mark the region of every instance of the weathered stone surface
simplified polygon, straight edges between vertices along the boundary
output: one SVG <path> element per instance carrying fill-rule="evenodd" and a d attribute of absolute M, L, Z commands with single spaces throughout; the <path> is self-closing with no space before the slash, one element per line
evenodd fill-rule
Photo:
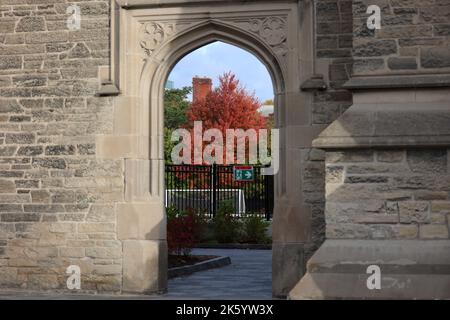
<path fill-rule="evenodd" d="M 21 189 L 26 189 L 35 188 L 35 189 L 39 188 L 39 180 L 17 180 L 13 182 L 16 184 L 16 188 Z"/>
<path fill-rule="evenodd" d="M 432 26 L 425 26 L 403 26 L 385 27 L 380 30 L 378 34 L 380 38 L 388 39 L 397 38 L 404 38 L 408 37 L 413 38 L 428 37 L 432 37 Z"/>
<path fill-rule="evenodd" d="M 410 167 L 413 172 L 418 173 L 429 173 L 438 174 L 447 173 L 447 150 L 431 150 L 427 151 L 419 150 L 408 150 L 407 155 L 407 160 Z"/>
<path fill-rule="evenodd" d="M 22 206 L 23 205 L 17 204 L 0 204 L 0 212 L 19 212 L 23 211 Z"/>
<path fill-rule="evenodd" d="M 95 144 L 79 144 L 78 146 L 77 144 L 78 151 L 80 155 L 91 155 L 95 154 Z"/>
<path fill-rule="evenodd" d="M 22 65 L 22 57 L 18 56 L 5 56 L 7 57 L 2 57 L 0 60 L 0 70 L 15 69 L 20 69 Z"/>
<path fill-rule="evenodd" d="M 390 180 L 389 179 L 388 177 L 378 176 L 347 176 L 345 180 L 345 183 L 386 183 Z"/>
<path fill-rule="evenodd" d="M 6 136 L 5 143 L 8 144 L 30 144 L 34 143 L 35 139 L 35 134 L 31 133 L 7 133 Z"/>
<path fill-rule="evenodd" d="M 90 56 L 90 52 L 86 45 L 82 43 L 77 43 L 69 52 L 67 57 L 71 59 L 76 58 L 86 58 Z"/>
<path fill-rule="evenodd" d="M 8 146 L 4 147 L 0 147 L 0 156 L 5 157 L 13 156 L 17 149 L 17 147 L 15 146 Z"/>
<path fill-rule="evenodd" d="M 414 198 L 417 200 L 447 200 L 448 198 L 448 193 L 444 191 L 425 191 L 421 190 L 423 191 L 418 191 L 414 193 Z"/>
<path fill-rule="evenodd" d="M 27 87 L 43 86 L 46 85 L 47 81 L 47 77 L 46 76 L 38 75 L 26 75 L 22 76 L 16 76 L 12 78 L 14 85 L 18 86 Z"/>
<path fill-rule="evenodd" d="M 78 232 L 83 233 L 89 233 L 108 232 L 115 232 L 115 224 L 113 223 L 83 223 L 78 226 Z"/>
<path fill-rule="evenodd" d="M 55 146 L 47 146 L 45 149 L 45 154 L 48 155 L 74 155 L 75 153 L 75 147 L 72 145 L 57 145 Z"/>
<path fill-rule="evenodd" d="M 447 171 L 447 149 L 409 149 L 405 150 L 380 150 L 375 152 L 376 157 L 372 158 L 372 151 L 358 150 L 349 150 L 345 152 L 338 152 L 331 150 L 327 152 L 326 163 L 327 168 L 345 168 L 345 180 L 336 180 L 330 173 L 326 188 L 327 202 L 326 206 L 327 238 L 344 239 L 415 239 L 419 238 L 428 239 L 437 239 L 448 238 L 448 233 L 445 214 L 450 211 L 447 201 L 438 200 L 448 200 L 448 187 L 445 182 Z M 363 162 L 354 162 L 365 153 L 371 156 Z M 434 215 L 430 212 L 439 212 Z"/>
<path fill-rule="evenodd" d="M 434 32 L 436 36 L 450 36 L 450 24 L 439 24 L 434 26 Z"/>
<path fill-rule="evenodd" d="M 92 205 L 86 217 L 86 221 L 95 222 L 115 222 L 115 209 L 113 205 Z"/>
<path fill-rule="evenodd" d="M 66 163 L 64 159 L 52 158 L 33 158 L 32 162 L 33 166 L 44 168 L 59 169 L 65 169 L 66 167 Z"/>
<path fill-rule="evenodd" d="M 17 152 L 17 155 L 24 156 L 32 156 L 41 155 L 43 152 L 43 147 L 41 146 L 23 146 L 25 147 L 20 147 Z"/>
<path fill-rule="evenodd" d="M 13 19 L 8 19 L 6 18 L 5 20 L 0 22 L 0 31 L 2 34 L 6 33 L 10 33 L 14 31 L 15 24 L 15 20 Z"/>
<path fill-rule="evenodd" d="M 16 187 L 13 181 L 2 179 L 0 179 L 0 193 L 12 193 L 16 192 Z"/>
<path fill-rule="evenodd" d="M 449 241 L 435 241 L 401 240 L 393 241 L 377 240 L 360 241 L 350 240 L 327 240 L 309 262 L 307 275 L 300 281 L 290 293 L 290 299 L 382 299 L 393 300 L 404 299 L 419 300 L 431 295 L 445 300 L 448 295 L 448 278 L 444 270 L 449 263 L 448 256 Z M 388 280 L 381 280 L 382 290 L 367 290 L 367 278 L 364 273 L 369 265 L 378 265 L 385 274 L 389 274 Z M 397 286 L 392 286 L 393 281 L 400 284 L 408 284 L 408 291 L 403 285 Z M 435 265 L 445 266 L 440 271 L 436 270 Z M 399 260 L 399 256 L 405 257 Z M 405 261 L 411 262 L 405 265 Z"/>
<path fill-rule="evenodd" d="M 430 223 L 430 216 L 428 211 L 429 207 L 428 203 L 416 201 L 414 202 L 404 201 L 406 202 L 399 202 L 399 206 L 400 220 L 401 223 Z"/>
<path fill-rule="evenodd" d="M 401 162 L 405 159 L 405 152 L 403 151 L 388 150 L 384 151 L 377 151 L 376 156 L 377 157 L 377 161 L 382 162 L 386 162 L 390 163 Z"/>
<path fill-rule="evenodd" d="M 153 292 L 167 288 L 167 256 L 166 245 L 164 242 L 154 241 L 142 241 L 130 240 L 128 241 L 124 241 L 123 248 L 124 259 L 123 270 L 124 280 L 123 290 L 127 292 Z M 139 273 L 141 277 L 136 277 L 136 270 L 141 270 Z"/>
<path fill-rule="evenodd" d="M 356 44 L 353 50 L 356 57 L 369 57 L 384 56 L 397 53 L 397 46 L 395 41 L 391 40 L 369 40 Z"/>
<path fill-rule="evenodd" d="M 450 48 L 434 47 L 436 48 L 421 48 L 421 63 L 422 67 L 427 68 L 446 68 L 450 67 Z"/>
<path fill-rule="evenodd" d="M 45 22 L 43 17 L 24 17 L 19 20 L 15 30 L 17 32 L 29 32 L 44 31 L 45 29 Z"/>
<path fill-rule="evenodd" d="M 437 225 L 431 224 L 429 225 L 421 225 L 420 228 L 420 238 L 423 239 L 448 239 L 449 237 L 448 225 Z"/>
<path fill-rule="evenodd" d="M 105 248 L 98 247 L 94 247 L 92 248 L 86 248 L 86 256 L 89 257 L 93 258 L 112 259 L 118 259 L 122 257 L 122 248 L 120 247 L 103 247 Z"/>
<path fill-rule="evenodd" d="M 20 113 L 24 111 L 22 109 L 16 100 L 11 100 L 7 99 L 9 100 L 0 100 L 0 113 Z"/>
<path fill-rule="evenodd" d="M 343 182 L 344 172 L 344 167 L 342 166 L 327 166 L 326 169 L 326 183 L 341 183 Z"/>
<path fill-rule="evenodd" d="M 37 289 L 44 290 L 55 289 L 60 287 L 57 275 L 45 274 L 32 274 L 29 276 L 29 280 L 28 284 L 30 289 Z"/>
<path fill-rule="evenodd" d="M 416 59 L 414 58 L 397 58 L 393 57 L 388 59 L 388 67 L 392 70 L 412 70 L 417 69 L 418 65 Z"/>
<path fill-rule="evenodd" d="M 431 210 L 434 212 L 450 212 L 450 202 L 448 201 L 433 201 L 432 204 Z"/>
<path fill-rule="evenodd" d="M 374 158 L 374 154 L 373 151 L 361 150 L 362 151 L 346 152 L 328 152 L 326 156 L 326 162 L 329 163 L 336 163 L 341 162 L 345 163 L 360 162 L 372 162 Z"/>
<path fill-rule="evenodd" d="M 40 221 L 41 215 L 36 213 L 2 213 L 4 214 L 0 214 L 0 221 L 5 222 L 35 222 Z"/>

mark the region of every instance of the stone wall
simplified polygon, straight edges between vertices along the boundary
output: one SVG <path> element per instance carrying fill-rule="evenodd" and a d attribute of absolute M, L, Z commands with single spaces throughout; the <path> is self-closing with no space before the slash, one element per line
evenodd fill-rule
<path fill-rule="evenodd" d="M 430 73 L 438 71 L 450 71 L 450 0 L 363 0 L 354 2 L 353 10 L 354 16 L 354 57 L 355 61 L 354 72 L 358 75 L 386 74 Z M 366 25 L 368 15 L 366 11 L 369 5 L 378 5 L 381 9 L 381 30 L 369 30 Z"/>
<path fill-rule="evenodd" d="M 96 158 L 95 135 L 108 134 L 113 130 L 113 107 L 110 98 L 93 97 L 99 86 L 98 76 L 99 66 L 109 66 L 109 1 L 77 1 L 81 9 L 81 31 L 68 31 L 66 8 L 72 2 L 61 0 L 2 0 L 0 4 L 0 236 L 0 287 L 17 288 L 31 290 L 66 289 L 66 268 L 72 264 L 81 266 L 83 290 L 98 291 L 121 291 L 122 245 L 117 239 L 114 203 L 123 198 L 123 164 L 121 160 L 100 160 Z"/>
<path fill-rule="evenodd" d="M 446 149 L 437 149 L 419 150 L 409 149 L 407 150 L 382 150 L 376 151 L 366 150 L 335 152 L 327 153 L 326 168 L 327 197 L 326 209 L 327 231 L 327 239 L 340 239 L 405 240 L 420 239 L 424 240 L 449 238 L 448 226 L 450 213 L 450 175 L 448 153 Z"/>
<path fill-rule="evenodd" d="M 449 39 L 448 28 L 450 0 L 353 0 L 353 47 L 351 55 L 353 62 L 352 75 L 343 87 L 353 90 L 353 104 L 335 121 L 325 129 L 313 143 L 314 147 L 326 150 L 326 240 L 308 262 L 306 274 L 290 293 L 291 299 L 449 299 L 450 278 L 446 271 L 450 263 L 449 244 L 449 205 L 450 178 L 448 151 L 450 145 L 449 116 Z M 381 30 L 372 31 L 367 26 L 367 9 L 371 4 L 381 7 Z M 367 285 L 367 268 L 372 265 L 380 266 L 381 274 L 381 290 L 370 290 Z"/>
<path fill-rule="evenodd" d="M 352 93 L 343 87 L 344 83 L 349 80 L 352 70 L 352 1 L 344 0 L 320 0 L 315 2 L 316 20 L 316 73 L 323 75 L 327 90 L 318 90 L 313 93 L 313 100 L 310 118 L 312 126 L 325 128 L 339 117 L 352 103 Z M 302 151 L 302 175 L 303 183 L 302 190 L 305 201 L 311 208 L 311 242 L 306 249 L 306 261 L 322 243 L 325 237 L 325 219 L 324 214 L 325 192 L 325 151 L 309 148 Z"/>

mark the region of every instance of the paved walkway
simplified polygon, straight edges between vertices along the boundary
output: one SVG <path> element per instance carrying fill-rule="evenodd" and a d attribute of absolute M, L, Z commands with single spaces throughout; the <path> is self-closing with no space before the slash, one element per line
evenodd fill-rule
<path fill-rule="evenodd" d="M 271 263 L 272 253 L 270 250 L 248 250 L 226 249 L 195 249 L 192 254 L 205 255 L 209 255 L 230 256 L 232 264 L 221 268 L 198 272 L 186 277 L 170 279 L 168 288 L 169 293 L 163 296 L 164 299 L 254 299 L 272 299 L 272 285 L 271 281 L 272 271 Z"/>
<path fill-rule="evenodd" d="M 195 249 L 193 253 L 201 255 L 207 255 L 230 256 L 232 264 L 224 267 L 195 273 L 187 277 L 175 278 L 169 281 L 169 292 L 164 295 L 155 296 L 115 295 L 94 295 L 72 294 L 57 294 L 29 293 L 22 291 L 6 291 L 0 290 L 0 300 L 19 300 L 23 299 L 42 300 L 121 300 L 129 299 L 136 300 L 182 300 L 213 299 L 220 300 L 235 299 L 239 300 L 268 299 L 272 299 L 271 294 L 271 250 L 210 249 Z"/>

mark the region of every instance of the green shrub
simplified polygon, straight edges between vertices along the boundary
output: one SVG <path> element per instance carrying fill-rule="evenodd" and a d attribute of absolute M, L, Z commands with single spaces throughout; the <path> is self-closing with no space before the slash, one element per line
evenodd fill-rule
<path fill-rule="evenodd" d="M 243 229 L 243 237 L 242 241 L 245 243 L 254 244 L 266 244 L 270 242 L 270 238 L 267 235 L 267 230 L 270 224 L 265 219 L 258 216 L 254 214 L 249 214 L 242 218 L 244 219 L 242 223 Z"/>
<path fill-rule="evenodd" d="M 185 215 L 185 213 L 183 212 L 179 212 L 177 208 L 175 206 L 171 206 L 171 207 L 166 208 L 166 213 L 167 219 L 168 221 L 173 219 L 181 215 Z"/>
<path fill-rule="evenodd" d="M 231 201 L 225 201 L 220 203 L 213 221 L 214 234 L 216 239 L 219 243 L 234 243 L 239 242 L 241 234 L 241 223 L 238 219 L 233 216 L 235 209 Z"/>

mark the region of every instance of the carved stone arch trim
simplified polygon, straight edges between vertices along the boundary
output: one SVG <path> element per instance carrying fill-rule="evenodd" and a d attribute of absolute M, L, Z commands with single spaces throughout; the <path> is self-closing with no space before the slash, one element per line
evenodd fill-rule
<path fill-rule="evenodd" d="M 265 65 L 271 76 L 275 93 L 284 93 L 284 76 L 286 69 L 285 61 L 279 58 L 273 48 L 260 38 L 251 32 L 236 25 L 231 24 L 226 21 L 213 19 L 209 19 L 195 24 L 175 34 L 172 38 L 165 42 L 156 50 L 152 56 L 155 59 L 161 61 L 161 57 L 167 59 L 166 52 L 173 52 L 172 56 L 175 58 L 167 64 L 173 66 L 186 55 L 195 50 L 214 41 L 221 41 L 236 46 L 249 52 L 255 56 Z"/>
<path fill-rule="evenodd" d="M 206 20 L 187 29 L 168 40 L 162 45 L 154 50 L 151 56 L 145 58 L 146 61 L 142 69 L 140 95 L 141 103 L 139 119 L 150 122 L 141 126 L 148 129 L 150 139 L 149 152 L 149 158 L 153 164 L 150 175 L 161 177 L 157 180 L 150 179 L 154 182 L 163 180 L 164 167 L 162 162 L 164 158 L 163 137 L 164 109 L 164 85 L 170 72 L 177 62 L 191 52 L 209 43 L 216 41 L 221 41 L 235 45 L 252 53 L 267 67 L 272 79 L 276 96 L 283 95 L 285 86 L 283 76 L 284 72 L 274 52 L 258 38 L 245 31 L 220 21 Z M 153 183 L 150 187 L 149 198 L 159 198 L 165 190 L 162 183 Z M 282 99 L 275 99 L 275 109 L 282 110 L 284 107 Z"/>

